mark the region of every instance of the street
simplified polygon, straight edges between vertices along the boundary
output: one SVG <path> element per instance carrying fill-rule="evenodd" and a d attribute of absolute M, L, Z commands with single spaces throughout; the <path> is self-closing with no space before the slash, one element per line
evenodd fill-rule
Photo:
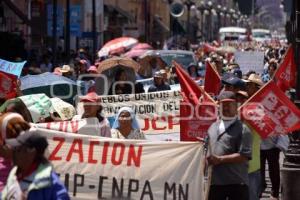
<path fill-rule="evenodd" d="M 32 200 L 41 199 L 94 199 L 209 200 L 300 200 L 299 184 L 300 176 L 300 61 L 300 0 L 120 0 L 28 0 L 24 1 L 0 0 L 0 199 Z M 261 190 L 261 177 L 265 175 L 267 187 L 260 199 L 258 195 Z"/>

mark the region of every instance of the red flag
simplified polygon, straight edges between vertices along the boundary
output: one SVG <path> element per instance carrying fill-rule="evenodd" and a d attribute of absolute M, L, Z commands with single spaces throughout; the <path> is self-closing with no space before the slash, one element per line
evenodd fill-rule
<path fill-rule="evenodd" d="M 270 135 L 281 134 L 286 134 L 289 132 L 299 129 L 300 119 L 300 112 L 298 109 L 278 87 L 272 80 L 262 88 L 252 97 L 244 104 L 240 107 L 241 114 L 243 121 L 245 121 L 251 126 L 259 133 L 262 138 L 266 138 Z"/>
<path fill-rule="evenodd" d="M 203 44 L 203 51 L 206 53 L 216 52 L 217 50 L 217 48 L 207 43 Z"/>
<path fill-rule="evenodd" d="M 17 79 L 16 76 L 5 73 L 4 72 L 0 72 L 0 98 L 8 99 L 15 98 L 16 96 L 16 87 L 17 87 L 16 83 Z"/>
<path fill-rule="evenodd" d="M 296 66 L 294 58 L 294 51 L 291 45 L 288 49 L 286 55 L 285 53 L 284 59 L 281 63 L 279 67 L 276 71 L 274 77 L 274 79 L 277 85 L 281 90 L 285 92 L 288 89 L 292 87 L 295 87 L 296 83 Z"/>
<path fill-rule="evenodd" d="M 175 63 L 175 67 L 177 76 L 179 80 L 181 86 L 181 90 L 183 98 L 180 105 L 180 141 L 197 141 L 202 138 L 203 139 L 207 135 L 207 131 L 210 125 L 216 120 L 217 114 L 216 106 L 215 102 L 211 98 L 202 88 L 198 86 L 182 68 L 179 64 Z"/>
<path fill-rule="evenodd" d="M 206 65 L 206 69 L 205 80 L 204 87 L 205 91 L 211 95 L 212 96 L 217 96 L 219 94 L 221 87 L 221 79 L 218 73 L 215 68 L 210 64 L 212 63 L 207 62 Z"/>

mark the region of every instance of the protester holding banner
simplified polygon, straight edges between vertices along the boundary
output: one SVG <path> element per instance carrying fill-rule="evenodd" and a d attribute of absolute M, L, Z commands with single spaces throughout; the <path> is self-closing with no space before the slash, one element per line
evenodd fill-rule
<path fill-rule="evenodd" d="M 78 120 L 86 118 L 97 118 L 99 122 L 99 126 L 100 132 L 99 136 L 107 137 L 111 137 L 111 132 L 109 122 L 102 114 L 102 107 L 100 104 L 100 99 L 95 92 L 91 92 L 81 98 L 80 101 L 83 102 L 84 112 L 82 115 L 78 115 L 74 116 L 72 120 Z"/>
<path fill-rule="evenodd" d="M 111 134 L 112 138 L 127 139 L 146 139 L 144 134 L 140 129 L 138 122 L 132 109 L 128 107 L 124 107 L 119 110 L 119 111 L 114 122 L 112 127 Z"/>
<path fill-rule="evenodd" d="M 228 91 L 222 91 L 218 97 L 221 109 L 220 114 L 220 119 L 213 123 L 208 130 L 209 140 L 211 148 L 211 154 L 208 158 L 209 164 L 213 165 L 212 179 L 209 196 L 209 200 L 223 200 L 227 198 L 230 200 L 248 200 L 249 196 L 248 183 L 249 185 L 248 174 L 248 162 L 251 158 L 252 146 L 252 136 L 250 131 L 247 126 L 242 123 L 237 117 L 237 102 L 235 93 Z"/>
<path fill-rule="evenodd" d="M 10 158 L 11 160 L 10 152 L 4 141 L 5 141 L 6 138 L 12 138 L 17 137 L 20 132 L 27 130 L 30 128 L 29 124 L 25 121 L 24 120 L 22 116 L 14 113 L 7 113 L 0 115 L 0 172 L 1 170 L 0 177 L 0 192 L 1 192 L 6 182 L 10 169 L 12 168 Z"/>
<path fill-rule="evenodd" d="M 70 199 L 67 191 L 64 185 L 60 182 L 59 178 L 54 171 L 52 166 L 44 155 L 44 153 L 48 145 L 47 139 L 32 130 L 24 133 L 13 139 L 7 139 L 6 142 L 9 147 L 12 148 L 13 154 L 13 162 L 15 166 L 10 172 L 6 185 L 2 192 L 2 200 L 15 199 L 23 199 L 32 200 L 41 199 L 45 200 L 49 199 L 57 199 L 66 200 Z"/>

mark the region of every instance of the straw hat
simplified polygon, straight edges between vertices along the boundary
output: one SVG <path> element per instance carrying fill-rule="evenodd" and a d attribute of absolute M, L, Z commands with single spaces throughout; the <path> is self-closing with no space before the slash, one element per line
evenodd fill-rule
<path fill-rule="evenodd" d="M 61 73 L 67 73 L 71 71 L 71 67 L 68 65 L 63 65 L 61 69 L 60 70 Z"/>
<path fill-rule="evenodd" d="M 254 83 L 260 86 L 263 86 L 264 84 L 262 81 L 260 76 L 256 74 L 251 74 L 248 78 L 248 79 L 244 81 L 248 83 L 250 82 Z"/>

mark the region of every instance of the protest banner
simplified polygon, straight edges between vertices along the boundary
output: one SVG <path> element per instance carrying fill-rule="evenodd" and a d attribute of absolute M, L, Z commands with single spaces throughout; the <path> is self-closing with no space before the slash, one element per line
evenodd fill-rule
<path fill-rule="evenodd" d="M 274 77 L 274 79 L 277 85 L 281 90 L 285 92 L 288 89 L 296 86 L 296 64 L 294 58 L 294 51 L 292 46 L 290 46 L 287 51 L 282 62 L 280 63 L 279 67 L 276 71 Z"/>
<path fill-rule="evenodd" d="M 8 99 L 15 98 L 16 96 L 16 91 L 17 83 L 16 85 L 17 80 L 15 76 L 7 74 L 3 72 L 0 72 L 0 100 L 1 98 Z"/>
<path fill-rule="evenodd" d="M 177 76 L 180 82 L 183 99 L 180 104 L 180 141 L 196 141 L 200 139 L 204 139 L 207 135 L 207 131 L 211 124 L 216 120 L 217 116 L 217 109 L 216 105 L 214 101 L 202 88 L 198 86 L 182 68 L 178 63 L 174 63 Z"/>
<path fill-rule="evenodd" d="M 21 99 L 24 104 L 25 104 L 31 115 L 31 117 L 34 123 L 39 122 L 40 120 L 40 118 L 46 118 L 50 116 L 50 112 L 52 111 L 52 104 L 49 97 L 44 94 L 33 94 L 35 95 L 31 95 L 21 96 L 17 98 L 20 99 Z"/>
<path fill-rule="evenodd" d="M 248 123 L 252 127 L 253 127 L 262 138 L 266 138 L 271 135 L 282 134 L 286 134 L 289 132 L 297 130 L 299 128 L 300 118 L 300 112 L 298 109 L 287 97 L 277 86 L 273 81 L 270 81 L 245 103 L 240 108 L 242 119 Z"/>
<path fill-rule="evenodd" d="M 18 77 L 20 77 L 22 70 L 26 62 L 27 61 L 21 62 L 11 62 L 1 59 L 0 60 L 0 71 L 4 72 L 8 74 L 15 75 Z"/>
<path fill-rule="evenodd" d="M 141 130 L 145 133 L 147 140 L 179 140 L 179 134 L 180 130 L 179 125 L 179 112 L 180 102 L 181 96 L 179 91 L 161 91 L 161 92 L 133 94 L 118 95 L 100 96 L 101 105 L 103 108 L 102 112 L 104 116 L 108 118 L 112 126 L 112 124 L 120 108 L 125 106 L 130 107 L 135 111 L 137 119 L 139 123 Z M 80 102 L 77 106 L 80 110 L 82 106 Z"/>
<path fill-rule="evenodd" d="M 67 188 L 72 199 L 146 199 L 159 200 L 163 199 L 174 200 L 178 199 L 187 200 L 201 199 L 205 200 L 207 195 L 209 178 L 204 176 L 206 172 L 204 148 L 202 143 L 194 142 L 153 142 L 138 140 L 123 140 L 75 134 L 65 133 L 44 129 L 37 129 L 40 135 L 47 137 L 49 144 L 47 152 L 47 156 L 53 165 L 56 171 Z"/>
<path fill-rule="evenodd" d="M 100 136 L 101 134 L 99 120 L 96 118 L 85 118 L 85 119 L 70 121 L 60 121 L 56 122 L 40 123 L 35 124 L 34 126 L 40 128 L 46 129 L 68 133 L 72 133 L 81 134 L 87 135 L 87 134 L 95 136 Z"/>
<path fill-rule="evenodd" d="M 239 63 L 239 66 L 241 70 L 243 73 L 247 73 L 247 71 L 252 70 L 258 73 L 262 74 L 264 69 L 264 52 L 254 51 L 236 51 L 234 57 L 235 55 L 235 60 L 238 65 Z"/>

